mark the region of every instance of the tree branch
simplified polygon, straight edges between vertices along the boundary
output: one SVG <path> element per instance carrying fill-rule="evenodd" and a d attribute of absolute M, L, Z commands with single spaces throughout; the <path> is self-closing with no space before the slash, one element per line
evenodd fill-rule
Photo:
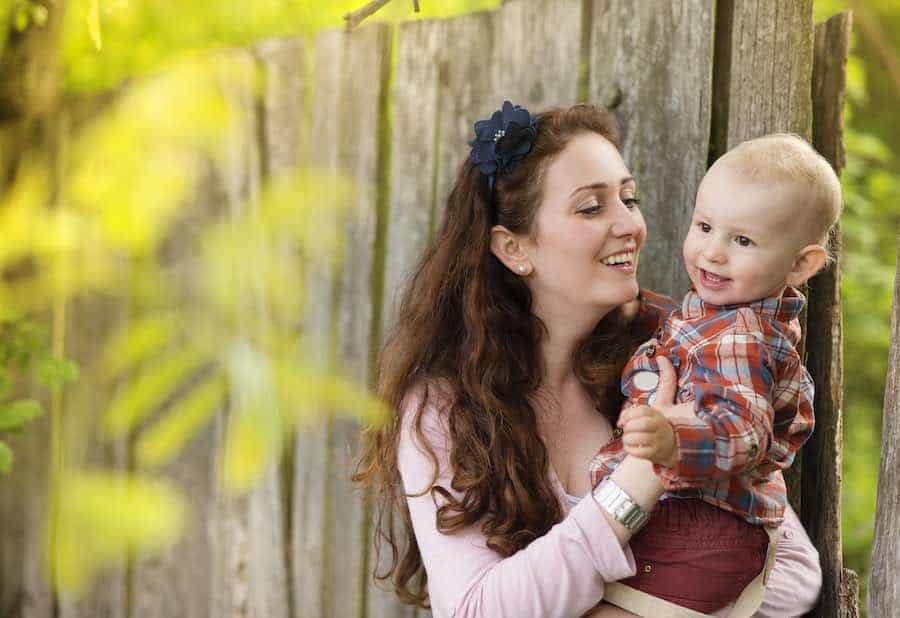
<path fill-rule="evenodd" d="M 358 9 L 344 15 L 343 19 L 347 22 L 346 27 L 347 31 L 350 31 L 357 27 L 360 23 L 386 5 L 391 0 L 373 0 Z M 413 7 L 415 12 L 420 12 L 419 0 L 413 0 Z"/>
<path fill-rule="evenodd" d="M 343 17 L 346 22 L 346 30 L 350 31 L 357 27 L 360 23 L 386 5 L 391 0 L 372 0 L 360 8 L 344 15 Z"/>

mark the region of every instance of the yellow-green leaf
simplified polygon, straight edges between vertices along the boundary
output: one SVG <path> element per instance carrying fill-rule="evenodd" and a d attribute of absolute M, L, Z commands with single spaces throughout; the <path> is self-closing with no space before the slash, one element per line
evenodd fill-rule
<path fill-rule="evenodd" d="M 75 594 L 82 592 L 98 570 L 126 559 L 131 550 L 139 556 L 164 549 L 178 538 L 183 528 L 187 509 L 185 501 L 178 491 L 168 483 L 152 478 L 126 477 L 105 473 L 69 473 L 61 476 L 58 521 L 55 546 L 49 547 L 50 559 L 55 568 L 60 588 Z"/>
<path fill-rule="evenodd" d="M 25 399 L 16 401 L 0 406 L 0 431 L 6 431 L 19 429 L 27 422 L 43 413 L 43 409 L 37 401 L 29 399 Z"/>
<path fill-rule="evenodd" d="M 211 356 L 207 350 L 194 346 L 190 346 L 173 354 L 155 359 L 152 364 L 143 368 L 141 372 L 121 389 L 107 410 L 105 416 L 105 429 L 111 436 L 118 436 L 130 430 L 153 410 L 163 404 L 166 400 L 182 382 L 211 361 Z"/>
<path fill-rule="evenodd" d="M 103 370 L 107 375 L 118 376 L 130 370 L 135 366 L 160 352 L 170 341 L 177 328 L 177 317 L 174 312 L 154 313 L 130 323 L 113 337 L 105 346 L 103 357 Z"/>
<path fill-rule="evenodd" d="M 215 373 L 193 388 L 173 406 L 164 417 L 143 433 L 136 446 L 136 455 L 139 464 L 143 466 L 157 466 L 165 463 L 182 449 L 185 444 L 194 437 L 215 411 L 223 403 L 226 393 L 226 386 L 221 376 Z"/>
<path fill-rule="evenodd" d="M 0 440 L 0 473 L 4 474 L 8 474 L 11 469 L 12 463 L 14 458 L 11 450 L 6 443 Z"/>
<path fill-rule="evenodd" d="M 89 0 L 88 16 L 87 17 L 88 27 L 91 38 L 97 50 L 102 49 L 102 42 L 100 24 L 100 13 L 99 0 Z"/>

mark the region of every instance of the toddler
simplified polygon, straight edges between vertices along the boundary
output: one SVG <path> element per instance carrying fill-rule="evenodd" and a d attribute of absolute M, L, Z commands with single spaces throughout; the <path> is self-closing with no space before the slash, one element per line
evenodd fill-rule
<path fill-rule="evenodd" d="M 628 401 L 619 421 L 621 433 L 599 451 L 591 464 L 592 485 L 602 481 L 628 453 L 649 459 L 667 491 L 644 529 L 631 540 L 638 575 L 623 582 L 631 595 L 634 588 L 647 594 L 706 614 L 733 602 L 751 582 L 760 585 L 772 534 L 783 519 L 787 492 L 782 474 L 813 430 L 813 383 L 796 349 L 801 334 L 798 318 L 806 300 L 798 288 L 825 265 L 827 240 L 841 209 L 840 183 L 829 164 L 807 143 L 795 135 L 776 134 L 744 142 L 717 160 L 701 181 L 682 256 L 693 287 L 673 311 L 665 298 L 643 291 L 641 302 L 665 315 L 654 338 L 642 344 L 626 365 L 620 386 Z M 667 418 L 651 406 L 659 379 L 658 356 L 666 355 L 678 373 L 677 402 L 694 402 L 694 418 Z"/>

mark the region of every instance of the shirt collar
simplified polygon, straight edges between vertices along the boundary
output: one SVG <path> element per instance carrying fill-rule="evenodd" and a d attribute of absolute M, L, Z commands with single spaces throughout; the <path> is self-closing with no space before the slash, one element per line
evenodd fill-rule
<path fill-rule="evenodd" d="M 780 296 L 768 297 L 757 301 L 720 306 L 706 303 L 693 288 L 685 295 L 682 305 L 682 316 L 686 319 L 693 319 L 705 317 L 711 314 L 746 307 L 751 309 L 756 313 L 770 318 L 780 322 L 788 322 L 798 316 L 805 305 L 806 299 L 800 291 L 788 285 Z"/>

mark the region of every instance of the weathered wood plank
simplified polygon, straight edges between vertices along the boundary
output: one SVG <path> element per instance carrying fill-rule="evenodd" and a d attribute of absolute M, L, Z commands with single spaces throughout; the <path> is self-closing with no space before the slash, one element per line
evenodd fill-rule
<path fill-rule="evenodd" d="M 870 616 L 894 616 L 900 604 L 900 537 L 896 534 L 900 526 L 900 260 L 898 258 L 893 300 L 891 336 L 883 415 L 881 457 L 877 494 L 876 516 L 871 558 L 871 571 L 868 590 L 868 611 Z M 898 235 L 898 255 L 900 255 L 900 235 Z"/>
<path fill-rule="evenodd" d="M 6 615 L 28 618 L 52 618 L 54 599 L 51 590 L 44 549 L 46 544 L 49 483 L 50 421 L 48 414 L 27 424 L 20 436 L 4 434 L 4 440 L 13 451 L 15 457 L 11 474 L 0 481 L 0 610 Z"/>
<path fill-rule="evenodd" d="M 648 241 L 641 252 L 640 285 L 678 297 L 688 289 L 689 281 L 681 260 L 681 247 L 690 219 L 697 187 L 705 171 L 710 133 L 715 2 L 636 3 L 619 0 L 596 0 L 592 3 L 588 73 L 588 99 L 600 103 L 616 112 L 626 137 L 622 156 L 638 181 L 642 203 L 641 207 L 648 227 Z"/>
<path fill-rule="evenodd" d="M 468 142 L 474 135 L 474 124 L 478 119 L 486 118 L 502 105 L 502 96 L 510 97 L 496 87 L 489 65 L 493 64 L 496 43 L 495 38 L 500 16 L 497 11 L 470 14 L 441 22 L 443 43 L 436 59 L 439 69 L 436 86 L 438 108 L 435 112 L 437 155 L 436 175 L 437 179 L 432 226 L 432 233 L 443 216 L 449 194 L 461 165 L 467 161 L 470 150 Z"/>
<path fill-rule="evenodd" d="M 308 41 L 304 38 L 266 40 L 256 45 L 256 53 L 264 71 L 264 86 L 262 105 L 264 119 L 262 129 L 263 168 L 272 178 L 296 170 L 307 156 L 309 134 L 307 102 L 309 86 L 307 82 Z"/>
<path fill-rule="evenodd" d="M 390 196 L 386 234 L 385 293 L 385 324 L 390 325 L 402 290 L 430 235 L 432 214 L 437 209 L 433 186 L 437 164 L 435 154 L 437 150 L 435 123 L 439 108 L 437 83 L 439 64 L 439 50 L 443 43 L 444 28 L 439 21 L 428 20 L 401 24 L 398 28 L 396 70 L 391 91 L 390 174 Z"/>
<path fill-rule="evenodd" d="M 109 384 L 109 376 L 105 378 L 96 372 L 105 342 L 111 333 L 121 329 L 128 319 L 128 301 L 124 298 L 106 298 L 99 296 L 86 296 L 69 302 L 67 307 L 66 356 L 76 361 L 81 369 L 79 379 L 66 389 L 64 400 L 62 445 L 63 443 L 65 470 L 101 470 L 124 474 L 128 473 L 128 445 L 125 437 L 112 439 L 105 435 L 100 426 L 103 405 L 111 400 L 113 394 Z M 116 564 L 106 566 L 94 579 L 89 590 L 79 598 L 63 593 L 59 593 L 59 616 L 66 618 L 117 618 L 126 616 L 127 552 L 123 546 Z"/>
<path fill-rule="evenodd" d="M 338 152 L 339 170 L 353 181 L 354 195 L 342 216 L 342 247 L 336 283 L 338 303 L 336 341 L 336 372 L 347 377 L 360 389 L 366 389 L 371 382 L 369 345 L 373 342 L 373 303 L 380 301 L 380 292 L 372 289 L 376 271 L 375 250 L 378 202 L 380 105 L 389 67 L 391 30 L 383 25 L 373 25 L 346 35 L 340 100 L 338 109 L 339 139 L 334 145 Z M 331 503 L 327 542 L 331 549 L 331 557 L 326 564 L 329 588 L 327 616 L 355 616 L 363 614 L 368 576 L 366 550 L 368 528 L 362 494 L 353 489 L 349 481 L 358 447 L 360 426 L 348 410 L 337 409 L 332 421 L 331 432 L 329 478 Z"/>
<path fill-rule="evenodd" d="M 577 0 L 540 0 L 532 2 L 512 2 L 501 7 L 494 20 L 496 37 L 490 63 L 491 81 L 494 86 L 491 93 L 525 107 L 534 113 L 547 106 L 570 105 L 576 100 L 578 81 L 578 62 L 581 44 L 582 3 Z M 503 100 L 489 101 L 481 116 L 473 118 L 471 122 L 488 115 L 500 106 Z"/>
<path fill-rule="evenodd" d="M 804 526 L 818 549 L 823 572 L 823 591 L 818 611 L 823 616 L 844 615 L 851 603 L 855 611 L 858 601 L 844 590 L 841 539 L 841 462 L 843 386 L 841 300 L 841 232 L 839 224 L 833 232 L 830 249 L 835 259 L 825 270 L 810 281 L 808 288 L 806 363 L 816 385 L 815 402 L 816 430 L 803 450 L 801 482 L 801 504 L 816 505 L 801 512 Z M 816 27 L 813 79 L 813 145 L 827 159 L 839 175 L 844 164 L 842 111 L 846 84 L 846 62 L 849 51 L 850 17 L 845 13 L 834 17 Z"/>
<path fill-rule="evenodd" d="M 812 0 L 798 0 L 794 2 L 770 2 L 763 0 L 721 0 L 717 5 L 717 37 L 722 37 L 722 44 L 716 46 L 716 71 L 722 73 L 716 84 L 716 154 L 720 155 L 740 142 L 769 133 L 788 131 L 809 139 L 811 135 L 812 113 L 810 88 L 813 60 L 813 41 Z"/>
<path fill-rule="evenodd" d="M 316 418 L 296 436 L 294 459 L 294 488 L 292 518 L 292 554 L 294 562 L 294 618 L 328 616 L 329 571 L 326 567 L 330 558 L 328 527 L 330 518 L 329 453 L 330 430 L 327 410 L 308 411 Z M 335 174 L 338 170 L 339 120 L 335 112 L 340 106 L 341 71 L 344 64 L 345 36 L 342 32 L 330 31 L 317 35 L 314 45 L 314 70 L 308 162 L 316 171 Z M 331 252 L 325 255 L 305 255 L 304 305 L 302 319 L 304 361 L 325 371 L 332 366 L 334 354 L 333 329 L 336 309 L 333 280 L 335 255 Z M 339 222 L 332 203 L 323 203 L 315 219 L 323 225 L 333 228 Z"/>
<path fill-rule="evenodd" d="M 288 618 L 287 588 L 288 580 L 283 548 L 285 541 L 279 465 L 272 462 L 261 481 L 243 495 L 233 495 L 226 492 L 221 482 L 215 484 L 212 550 L 213 577 L 212 588 L 212 610 L 214 615 L 227 616 Z M 250 52 L 239 51 L 228 59 L 228 80 L 224 85 L 227 99 L 235 111 L 233 125 L 226 136 L 223 177 L 225 182 L 227 204 L 232 217 L 252 216 L 257 208 L 261 184 L 262 156 L 258 140 L 261 121 L 258 115 L 260 107 L 256 91 L 258 81 L 257 64 Z M 251 337 L 252 323 L 270 317 L 265 287 L 261 283 L 257 288 L 233 300 L 237 305 L 239 337 Z M 230 401 L 224 412 L 216 417 L 217 453 L 220 459 L 225 450 L 230 423 L 242 396 L 240 384 L 231 383 Z M 222 470 L 221 459 L 217 469 Z"/>

